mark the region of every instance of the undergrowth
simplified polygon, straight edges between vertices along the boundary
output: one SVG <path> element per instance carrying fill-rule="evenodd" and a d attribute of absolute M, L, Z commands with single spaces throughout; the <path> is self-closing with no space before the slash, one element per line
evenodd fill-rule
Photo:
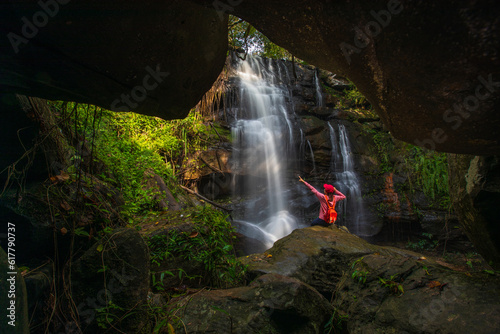
<path fill-rule="evenodd" d="M 411 194 L 420 189 L 432 205 L 446 209 L 450 208 L 450 203 L 448 179 L 448 165 L 446 153 L 424 150 L 423 148 L 406 143 L 395 141 L 390 134 L 390 133 L 376 129 L 369 129 L 365 132 L 373 139 L 374 145 L 374 153 L 379 161 L 379 174 L 401 172 L 406 173 L 408 180 L 406 187 Z"/>
<path fill-rule="evenodd" d="M 179 225 L 191 224 L 192 228 L 189 232 L 173 229 L 164 234 L 145 237 L 150 250 L 151 266 L 151 290 L 156 296 L 160 295 L 168 302 L 163 305 L 158 305 L 151 299 L 148 304 L 148 315 L 152 324 L 153 333 L 174 333 L 174 327 L 182 327 L 182 323 L 177 314 L 182 308 L 182 298 L 202 288 L 227 288 L 244 285 L 245 281 L 246 267 L 236 258 L 233 246 L 233 242 L 235 238 L 234 229 L 229 222 L 227 215 L 209 206 L 197 206 L 177 212 Z M 172 267 L 173 263 L 180 264 L 179 268 Z M 182 258 L 180 262 L 175 259 Z"/>
<path fill-rule="evenodd" d="M 69 292 L 62 295 L 61 291 L 71 291 L 71 264 L 73 260 L 73 248 L 79 249 L 84 243 L 111 233 L 117 224 L 122 225 L 124 217 L 128 224 L 139 229 L 144 221 L 159 214 L 159 201 L 163 199 L 158 191 L 147 185 L 147 176 L 154 174 L 163 179 L 174 197 L 179 197 L 182 192 L 179 186 L 189 158 L 198 151 L 219 140 L 226 140 L 224 131 L 208 124 L 201 116 L 193 111 L 183 120 L 166 121 L 159 118 L 129 113 L 115 113 L 92 105 L 53 101 L 49 103 L 51 115 L 55 115 L 54 136 L 60 136 L 67 143 L 64 149 L 68 156 L 67 163 L 60 164 L 53 170 L 43 198 L 47 201 L 56 237 L 71 234 L 70 254 L 66 261 L 58 270 L 57 276 L 64 276 L 64 280 L 54 285 L 54 294 L 61 295 L 54 303 L 49 317 L 43 320 L 43 326 L 58 328 L 59 324 L 53 323 L 52 316 L 57 314 L 74 324 L 78 324 L 78 310 L 72 307 L 72 297 Z M 175 272 L 160 272 L 153 284 L 153 289 L 156 293 L 162 289 L 162 279 L 171 274 L 204 278 L 203 286 L 218 287 L 228 287 L 243 284 L 245 277 L 245 268 L 236 258 L 233 247 L 234 231 L 224 214 L 210 207 L 194 207 L 182 211 L 194 226 L 193 234 L 172 231 L 165 235 L 148 239 L 153 263 L 158 263 L 174 256 L 182 258 L 186 262 L 197 263 L 202 270 L 198 273 L 191 273 L 179 268 Z M 170 305 L 158 305 L 148 304 L 139 307 L 149 307 L 148 316 L 154 319 L 154 332 L 158 333 L 172 327 L 175 317 L 169 309 Z M 108 302 L 104 307 L 93 310 L 98 326 L 107 330 L 119 320 L 115 315 L 123 311 L 120 306 Z M 66 313 L 60 313 L 61 305 L 65 305 Z M 163 286 L 166 290 L 172 287 Z"/>
<path fill-rule="evenodd" d="M 117 113 L 87 105 L 62 102 L 50 102 L 52 107 L 60 118 L 67 120 L 61 125 L 66 136 L 72 139 L 76 147 L 74 156 L 72 158 L 76 166 L 96 163 L 105 165 L 106 169 L 102 171 L 96 171 L 99 178 L 111 184 L 120 190 L 123 195 L 125 204 L 122 208 L 122 214 L 130 220 L 136 215 L 144 214 L 157 208 L 157 203 L 161 198 L 144 184 L 145 174 L 148 170 L 161 177 L 175 196 L 178 191 L 179 176 L 188 157 L 195 152 L 206 148 L 211 130 L 195 112 L 191 112 L 187 118 L 180 120 L 166 121 L 159 118 L 141 115 L 130 112 Z M 88 138 L 85 142 L 81 143 L 80 138 Z"/>
<path fill-rule="evenodd" d="M 350 89 L 346 91 L 346 93 L 344 97 L 344 104 L 348 106 L 360 108 L 361 107 L 363 107 L 368 104 L 368 102 L 363 94 L 359 91 L 355 85 L 351 83 L 351 85 Z"/>
<path fill-rule="evenodd" d="M 406 247 L 415 251 L 430 250 L 434 250 L 439 244 L 438 240 L 434 240 L 432 234 L 430 233 L 423 233 L 422 232 L 421 237 L 418 241 L 414 242 L 408 241 Z"/>
<path fill-rule="evenodd" d="M 414 174 L 417 178 L 417 182 L 422 188 L 425 195 L 433 201 L 439 201 L 439 205 L 446 208 L 450 205 L 448 178 L 448 163 L 446 154 L 432 151 L 426 151 L 419 147 L 413 146 L 410 150 L 410 157 L 408 163 L 413 165 Z"/>
<path fill-rule="evenodd" d="M 194 230 L 189 233 L 183 232 L 173 229 L 166 234 L 153 236 L 147 239 L 149 246 L 153 272 L 161 263 L 175 257 L 181 257 L 186 260 L 202 265 L 207 276 L 202 278 L 206 280 L 209 285 L 214 287 L 225 288 L 240 285 L 245 281 L 245 268 L 236 258 L 233 246 L 234 230 L 225 214 L 208 206 L 198 206 L 188 211 L 184 216 L 193 223 Z M 162 275 L 175 275 L 171 270 L 167 272 L 153 273 L 156 289 L 162 291 Z M 180 273 L 192 277 L 198 273 L 187 273 L 182 270 L 176 270 Z"/>

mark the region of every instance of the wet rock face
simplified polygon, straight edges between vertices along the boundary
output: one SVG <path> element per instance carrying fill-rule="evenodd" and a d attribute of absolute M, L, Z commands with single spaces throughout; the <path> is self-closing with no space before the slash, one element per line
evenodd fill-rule
<path fill-rule="evenodd" d="M 276 242 L 273 247 L 263 254 L 254 254 L 241 259 L 248 265 L 248 274 L 257 280 L 270 275 L 292 277 L 310 285 L 328 298 L 333 295 L 333 307 L 345 320 L 344 328 L 349 333 L 454 333 L 458 332 L 475 333 L 489 333 L 498 332 L 500 312 L 498 301 L 500 293 L 497 277 L 481 273 L 470 275 L 457 271 L 445 263 L 424 258 L 420 254 L 396 248 L 376 246 L 368 243 L 362 239 L 336 228 L 312 227 L 296 230 L 288 236 Z"/>
<path fill-rule="evenodd" d="M 186 329 L 189 333 L 293 333 L 301 334 L 322 332 L 324 324 L 327 322 L 333 311 L 328 301 L 320 294 L 308 285 L 296 279 L 275 274 L 268 274 L 260 277 L 246 287 L 223 290 L 203 291 L 185 299 L 178 315 L 185 327 L 180 326 L 179 331 Z"/>
<path fill-rule="evenodd" d="M 2 90 L 51 99 L 66 100 L 95 104 L 108 109 L 122 111 L 133 110 L 137 112 L 169 119 L 185 117 L 190 109 L 212 85 L 223 66 L 227 48 L 227 22 L 224 16 L 189 2 L 173 1 L 154 1 L 117 3 L 97 1 L 74 2 L 58 0 L 35 2 L 10 2 L 0 4 L 0 15 L 3 31 L 8 32 L 7 38 L 2 38 L 0 45 L 1 68 L 0 85 Z"/>
<path fill-rule="evenodd" d="M 489 156 L 485 157 L 450 154 L 448 156 L 450 175 L 450 194 L 453 206 L 459 218 L 460 223 L 464 231 L 477 248 L 480 254 L 496 268 L 500 268 L 500 226 L 498 222 L 500 211 L 498 204 L 500 200 L 500 165 L 498 156 Z"/>
<path fill-rule="evenodd" d="M 498 132 L 500 117 L 496 110 L 500 109 L 500 30 L 497 15 L 500 4 L 494 0 L 457 2 L 445 1 L 440 2 L 387 0 L 381 1 L 308 1 L 294 0 L 286 3 L 261 0 L 238 1 L 230 13 L 245 19 L 276 43 L 301 58 L 317 66 L 346 76 L 351 79 L 372 104 L 384 123 L 396 138 L 415 144 L 442 151 L 473 154 L 495 154 L 500 152 Z M 200 0 L 192 0 L 198 3 L 213 3 Z"/>

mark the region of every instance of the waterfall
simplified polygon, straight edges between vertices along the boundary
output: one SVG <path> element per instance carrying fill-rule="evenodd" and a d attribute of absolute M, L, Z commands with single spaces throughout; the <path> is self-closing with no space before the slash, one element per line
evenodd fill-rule
<path fill-rule="evenodd" d="M 312 148 L 312 146 L 309 140 L 307 140 L 307 142 L 310 152 L 313 168 L 311 172 L 311 174 L 315 172 L 316 172 L 316 166 L 315 161 L 314 152 Z"/>
<path fill-rule="evenodd" d="M 297 227 L 296 218 L 289 213 L 287 205 L 288 200 L 283 178 L 291 159 L 289 158 L 293 149 L 293 130 L 289 115 L 291 98 L 289 88 L 282 83 L 287 80 L 273 74 L 272 60 L 265 64 L 261 58 L 248 57 L 245 61 L 241 62 L 237 71 L 240 82 L 239 99 L 239 108 L 235 122 L 232 127 L 233 139 L 233 170 L 238 170 L 240 175 L 246 175 L 236 186 L 236 192 L 245 196 L 251 194 L 254 200 L 246 201 L 238 218 L 241 228 L 241 232 L 264 242 L 267 247 L 271 247 L 274 241 L 287 235 Z"/>
<path fill-rule="evenodd" d="M 232 145 L 231 165 L 234 191 L 232 216 L 238 231 L 246 236 L 263 242 L 265 247 L 270 248 L 275 241 L 287 235 L 297 228 L 308 226 L 317 211 L 309 209 L 318 202 L 297 180 L 297 173 L 303 173 L 306 155 L 312 169 L 308 174 L 317 178 L 316 184 L 325 183 L 323 171 L 324 161 L 324 146 L 318 151 L 322 154 L 315 157 L 318 141 L 312 141 L 298 125 L 302 123 L 300 113 L 296 113 L 292 100 L 298 85 L 292 86 L 287 63 L 268 59 L 249 57 L 233 68 L 236 74 L 231 83 L 235 89 L 231 92 L 234 102 L 231 106 L 233 117 L 231 123 L 233 140 Z M 343 124 L 326 122 L 329 130 L 331 145 L 330 177 L 334 180 L 334 184 L 348 199 L 338 202 L 339 223 L 347 226 L 351 232 L 360 236 L 370 236 L 376 234 L 366 223 L 368 216 L 365 211 L 361 190 L 361 183 L 356 173 L 347 131 Z M 323 98 L 317 70 L 313 75 L 316 94 L 317 105 L 321 106 Z M 312 88 L 309 82 L 307 87 Z"/>
<path fill-rule="evenodd" d="M 351 148 L 346 129 L 343 124 L 338 124 L 338 141 L 333 126 L 328 122 L 332 147 L 331 171 L 334 175 L 336 180 L 336 185 L 342 193 L 346 196 L 346 200 L 339 202 L 336 207 L 339 217 L 345 218 L 344 223 L 352 233 L 361 236 L 373 236 L 378 232 L 375 228 L 365 223 L 366 214 L 361 191 L 361 185 L 358 177 L 355 171 Z"/>
<path fill-rule="evenodd" d="M 317 71 L 316 72 L 315 70 L 314 75 L 316 94 L 316 104 L 318 107 L 322 107 L 323 105 L 323 101 L 322 90 L 320 82 Z"/>

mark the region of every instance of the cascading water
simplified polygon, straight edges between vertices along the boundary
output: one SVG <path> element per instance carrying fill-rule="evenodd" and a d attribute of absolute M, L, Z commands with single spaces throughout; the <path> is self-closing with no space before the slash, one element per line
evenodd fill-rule
<path fill-rule="evenodd" d="M 239 65 L 238 76 L 240 80 L 239 103 L 239 111 L 232 129 L 234 141 L 233 146 L 233 165 L 232 169 L 245 176 L 236 183 L 236 192 L 245 196 L 251 195 L 252 200 L 247 200 L 244 204 L 244 208 L 240 210 L 238 219 L 240 232 L 250 237 L 261 240 L 267 247 L 271 247 L 274 241 L 285 236 L 298 227 L 296 219 L 288 211 L 287 189 L 284 185 L 284 174 L 289 166 L 290 158 L 293 152 L 293 129 L 289 118 L 290 102 L 290 96 L 289 87 L 282 83 L 287 79 L 275 75 L 270 64 L 264 64 L 262 59 L 250 57 Z"/>
<path fill-rule="evenodd" d="M 338 124 L 338 140 L 332 124 L 328 123 L 330 134 L 332 150 L 331 171 L 334 173 L 339 190 L 347 196 L 346 200 L 338 203 L 336 209 L 340 217 L 346 217 L 345 224 L 351 232 L 359 236 L 367 237 L 375 235 L 378 231 L 372 226 L 365 222 L 366 215 L 361 190 L 359 179 L 354 169 L 354 164 L 352 156 L 351 147 L 348 137 L 346 127 L 342 124 Z"/>
<path fill-rule="evenodd" d="M 312 174 L 316 172 L 316 165 L 314 156 L 314 152 L 312 148 L 312 146 L 309 140 L 305 141 L 307 142 L 310 152 L 311 159 L 313 168 L 311 171 L 311 175 Z"/>
<path fill-rule="evenodd" d="M 318 107 L 322 107 L 323 105 L 323 99 L 322 90 L 320 82 L 317 71 L 313 72 L 315 73 L 314 79 L 315 79 L 316 100 L 316 104 Z"/>
<path fill-rule="evenodd" d="M 339 223 L 347 226 L 351 232 L 361 236 L 371 236 L 377 233 L 370 225 L 366 224 L 367 218 L 362 197 L 360 182 L 354 170 L 354 165 L 345 125 L 328 122 L 332 151 L 330 166 L 330 178 L 324 179 L 324 162 L 315 161 L 315 154 L 318 147 L 318 136 L 315 141 L 309 141 L 315 134 L 306 134 L 299 124 L 303 124 L 300 114 L 295 114 L 295 107 L 292 101 L 292 91 L 300 90 L 291 79 L 286 63 L 267 59 L 249 57 L 244 61 L 239 61 L 235 68 L 236 74 L 232 82 L 237 89 L 232 91 L 230 107 L 234 118 L 231 124 L 233 137 L 231 169 L 234 178 L 233 217 L 238 231 L 248 237 L 259 240 L 268 248 L 277 240 L 287 235 L 297 228 L 308 226 L 316 212 L 317 199 L 297 181 L 297 174 L 309 169 L 309 177 L 316 178 L 315 184 L 332 183 L 348 198 L 338 203 Z M 317 72 L 315 72 L 313 89 L 316 93 L 316 106 L 320 106 L 323 100 L 321 86 Z"/>

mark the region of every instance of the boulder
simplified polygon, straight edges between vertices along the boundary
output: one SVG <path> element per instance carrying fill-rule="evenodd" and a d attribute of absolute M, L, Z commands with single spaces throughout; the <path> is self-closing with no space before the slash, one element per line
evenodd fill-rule
<path fill-rule="evenodd" d="M 448 154 L 449 170 L 450 197 L 461 226 L 468 237 L 475 245 L 479 253 L 497 269 L 500 269 L 500 225 L 497 220 L 500 215 L 500 175 L 500 165 L 498 156 L 473 156 Z"/>
<path fill-rule="evenodd" d="M 409 334 L 432 333 L 497 333 L 500 329 L 500 305 L 498 301 L 500 296 L 499 277 L 481 273 L 470 277 L 464 272 L 457 272 L 445 264 L 410 256 L 407 252 L 394 253 L 389 255 L 377 252 L 360 258 L 349 267 L 341 282 L 336 286 L 338 292 L 333 302 L 334 307 L 348 315 L 347 328 L 350 333 L 405 333 Z"/>
<path fill-rule="evenodd" d="M 183 324 L 178 327 L 179 332 L 185 330 L 189 333 L 242 333 L 294 333 L 298 334 L 317 333 L 322 333 L 324 326 L 334 312 L 329 302 L 320 294 L 308 285 L 296 279 L 275 274 L 268 274 L 259 277 L 247 286 L 224 290 L 204 291 L 185 298 L 180 304 L 180 309 L 177 315 Z"/>
<path fill-rule="evenodd" d="M 96 318 L 99 314 L 97 309 L 104 309 L 112 315 L 108 319 L 115 319 L 111 324 L 128 333 L 134 333 L 146 325 L 146 319 L 140 307 L 146 301 L 149 288 L 150 276 L 150 263 L 148 247 L 139 233 L 133 229 L 127 228 L 117 228 L 113 233 L 98 241 L 75 262 L 72 267 L 72 289 L 74 302 L 80 313 L 80 325 L 85 333 L 95 333 L 97 326 Z M 124 316 L 125 312 L 130 314 L 121 321 L 120 317 Z M 110 326 L 105 320 L 104 325 Z"/>
<path fill-rule="evenodd" d="M 296 278 L 310 285 L 327 297 L 333 296 L 333 305 L 339 320 L 344 320 L 348 333 L 416 333 L 497 333 L 500 329 L 500 306 L 498 302 L 500 295 L 500 278 L 495 272 L 470 274 L 454 270 L 453 266 L 437 260 L 428 259 L 417 253 L 396 248 L 371 245 L 364 240 L 335 227 L 312 227 L 298 230 L 278 241 L 265 254 L 257 254 L 242 258 L 243 262 L 248 265 L 248 275 L 253 278 L 272 273 Z"/>
<path fill-rule="evenodd" d="M 235 232 L 236 239 L 234 241 L 234 247 L 236 256 L 245 256 L 250 254 L 259 253 L 263 252 L 267 250 L 266 244 L 260 240 L 255 238 L 249 237 L 243 234 Z M 239 224 L 237 221 L 233 221 L 232 225 L 238 229 L 243 224 Z"/>
<path fill-rule="evenodd" d="M 337 110 L 329 107 L 312 107 L 307 110 L 307 112 L 309 112 L 315 115 L 320 118 L 327 118 L 334 115 L 338 112 Z M 335 98 L 330 95 L 326 95 L 324 99 L 331 103 L 332 98 L 333 100 Z"/>
<path fill-rule="evenodd" d="M 204 176 L 209 175 L 215 172 L 218 173 L 231 173 L 231 167 L 229 162 L 231 153 L 228 149 L 218 148 L 216 149 L 210 149 L 203 151 L 197 151 L 189 160 L 188 164 L 190 167 L 185 174 L 184 177 L 189 180 L 198 179 Z"/>
<path fill-rule="evenodd" d="M 304 131 L 305 139 L 310 143 L 306 144 L 305 151 L 306 157 L 311 160 L 314 159 L 315 164 L 328 167 L 330 165 L 332 145 L 327 123 L 324 121 L 314 116 L 303 116 L 301 119 L 301 127 Z M 312 149 L 314 156 L 311 156 L 310 151 Z"/>
<path fill-rule="evenodd" d="M 244 264 L 248 265 L 247 271 L 250 280 L 264 274 L 272 273 L 295 278 L 307 283 L 326 296 L 330 297 L 346 269 L 353 260 L 367 254 L 375 253 L 380 247 L 368 243 L 355 235 L 344 232 L 336 228 L 312 227 L 294 230 L 290 235 L 275 242 L 273 247 L 265 253 L 255 254 L 240 258 Z"/>

